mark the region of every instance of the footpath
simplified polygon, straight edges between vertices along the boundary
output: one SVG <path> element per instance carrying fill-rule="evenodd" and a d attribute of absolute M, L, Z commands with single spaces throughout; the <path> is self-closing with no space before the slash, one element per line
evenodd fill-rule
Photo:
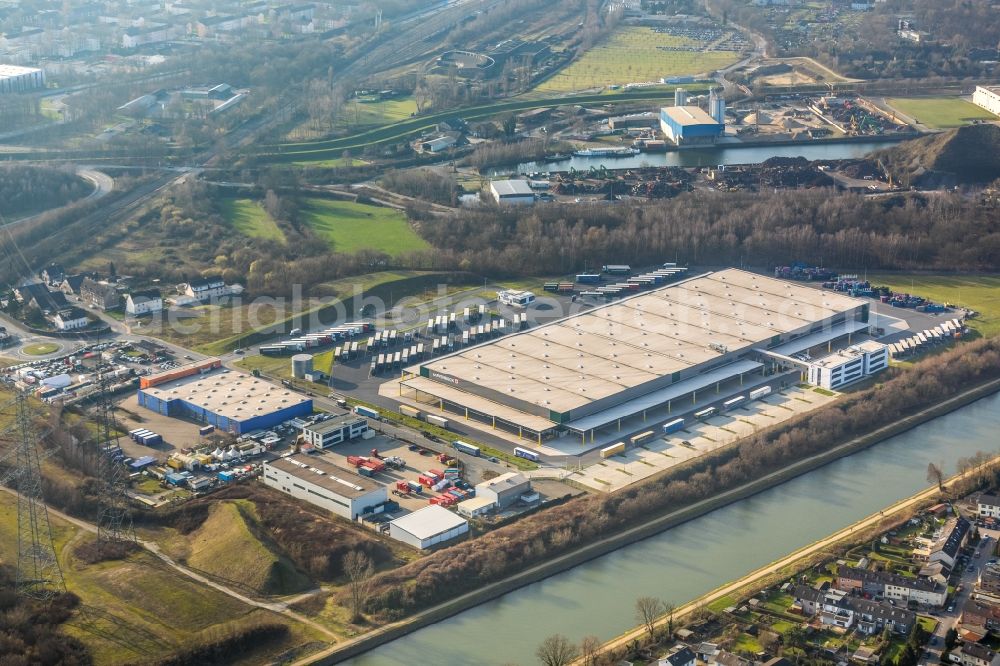
<path fill-rule="evenodd" d="M 739 579 L 716 589 L 675 609 L 670 617 L 664 616 L 653 624 L 658 629 L 666 626 L 671 619 L 675 623 L 697 610 L 738 591 L 749 587 L 784 569 L 790 568 L 814 554 L 825 551 L 842 541 L 849 541 L 858 533 L 886 519 L 914 509 L 921 505 L 940 498 L 943 492 L 935 485 L 856 522 L 831 535 L 802 548 L 782 558 L 762 567 Z M 621 648 L 636 640 L 643 638 L 647 632 L 646 627 L 638 627 L 607 642 L 598 650 L 598 654 Z M 950 477 L 944 484 L 945 488 L 981 472 L 981 468 Z M 994 459 L 988 465 L 994 466 L 1000 463 L 1000 459 Z M 574 664 L 583 664 L 578 659 Z"/>

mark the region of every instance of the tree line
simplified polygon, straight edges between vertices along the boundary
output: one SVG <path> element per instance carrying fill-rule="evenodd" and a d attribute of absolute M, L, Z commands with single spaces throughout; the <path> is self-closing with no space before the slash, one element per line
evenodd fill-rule
<path fill-rule="evenodd" d="M 745 438 L 734 446 L 703 457 L 663 475 L 607 496 L 584 496 L 526 518 L 521 521 L 432 554 L 391 571 L 380 573 L 374 577 L 366 609 L 384 620 L 394 620 L 514 574 L 540 562 L 581 547 L 607 535 L 649 520 L 650 516 L 674 511 L 761 477 L 797 461 L 828 451 L 837 445 L 892 423 L 982 382 L 1000 378 L 1000 339 L 980 339 L 926 360 L 907 371 L 890 370 L 889 379 L 866 390 L 851 394 L 824 408 Z"/>
<path fill-rule="evenodd" d="M 63 632 L 60 627 L 73 615 L 74 610 L 79 604 L 79 598 L 68 592 L 58 593 L 49 600 L 43 601 L 18 596 L 15 592 L 15 570 L 6 564 L 0 564 L 0 662 L 6 666 L 86 666 L 93 663 L 92 657 L 84 644 L 78 639 Z"/>
<path fill-rule="evenodd" d="M 1000 263 L 1000 221 L 995 212 L 958 194 L 906 194 L 876 199 L 824 190 L 725 194 L 696 191 L 669 200 L 627 205 L 544 205 L 529 209 L 484 207 L 445 219 L 429 217 L 421 222 L 421 234 L 440 251 L 438 258 L 476 266 L 482 273 L 497 276 L 565 273 L 613 262 L 651 264 L 668 260 L 699 265 L 771 266 L 796 260 L 855 269 L 994 270 Z"/>
<path fill-rule="evenodd" d="M 19 216 L 61 206 L 85 196 L 91 192 L 93 186 L 76 175 L 72 168 L 47 168 L 18 165 L 0 166 L 0 215 L 8 217 Z"/>
<path fill-rule="evenodd" d="M 471 271 L 494 278 L 565 274 L 610 263 L 653 264 L 668 260 L 686 264 L 766 267 L 796 261 L 862 270 L 991 271 L 1000 265 L 1000 219 L 986 203 L 959 193 L 902 193 L 878 199 L 823 190 L 724 194 L 696 190 L 668 200 L 609 205 L 550 204 L 528 208 L 486 205 L 441 216 L 415 205 L 406 210 L 414 227 L 435 249 L 391 256 L 371 249 L 348 254 L 333 252 L 302 223 L 295 185 L 263 179 L 257 194 L 283 233 L 284 240 L 248 237 L 235 231 L 222 211 L 226 194 L 194 180 L 171 189 L 143 215 L 97 232 L 86 245 L 62 246 L 62 254 L 46 254 L 72 265 L 124 241 L 163 249 L 159 256 L 131 252 L 115 260 L 124 274 L 182 282 L 204 273 L 221 273 L 227 282 L 241 282 L 254 294 L 287 295 L 296 284 L 308 295 L 323 295 L 313 290 L 329 280 L 394 268 L 440 271 Z M 398 172 L 385 174 L 384 185 L 408 195 L 421 190 L 428 199 L 443 203 L 458 193 L 451 176 Z M 26 257 L 52 245 L 46 225 L 14 232 Z M 10 269 L 19 269 L 20 255 L 9 257 Z M 11 270 L 8 281 L 24 273 Z"/>

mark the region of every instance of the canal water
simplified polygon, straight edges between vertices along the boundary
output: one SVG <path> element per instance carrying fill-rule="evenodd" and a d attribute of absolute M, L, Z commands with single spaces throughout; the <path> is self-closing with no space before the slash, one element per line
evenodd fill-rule
<path fill-rule="evenodd" d="M 531 162 L 518 165 L 516 169 L 496 169 L 489 175 L 508 175 L 512 173 L 522 173 L 568 171 L 571 167 L 579 171 L 588 171 L 592 167 L 598 168 L 602 165 L 610 169 L 622 169 L 646 166 L 672 166 L 689 167 L 712 166 L 723 164 L 752 164 L 762 162 L 771 157 L 804 157 L 809 160 L 832 160 L 860 158 L 875 150 L 890 146 L 893 142 L 879 141 L 859 142 L 805 142 L 801 144 L 770 146 L 735 146 L 680 150 L 663 153 L 646 153 L 624 158 L 594 157 L 574 157 L 558 162 Z"/>
<path fill-rule="evenodd" d="M 954 472 L 957 459 L 982 451 L 995 452 L 1000 446 L 1000 394 L 995 394 L 902 434 L 761 493 L 527 587 L 396 640 L 349 662 L 359 666 L 392 666 L 419 662 L 454 665 L 536 664 L 535 649 L 546 636 L 560 632 L 577 643 L 586 634 L 609 640 L 636 625 L 633 609 L 635 598 L 651 594 L 679 606 L 927 487 L 926 471 L 929 462 L 942 463 L 949 474 Z"/>

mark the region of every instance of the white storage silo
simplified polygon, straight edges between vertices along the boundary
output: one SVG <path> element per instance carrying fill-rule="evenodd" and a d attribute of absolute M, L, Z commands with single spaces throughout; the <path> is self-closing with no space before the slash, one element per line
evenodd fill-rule
<path fill-rule="evenodd" d="M 313 374 L 313 356 L 309 354 L 296 354 L 291 358 L 292 366 L 292 374 L 295 379 L 304 379 L 307 374 Z"/>

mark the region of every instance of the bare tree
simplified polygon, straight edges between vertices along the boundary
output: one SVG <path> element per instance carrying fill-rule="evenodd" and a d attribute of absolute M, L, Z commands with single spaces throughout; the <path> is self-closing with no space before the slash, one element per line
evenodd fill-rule
<path fill-rule="evenodd" d="M 945 491 L 943 483 L 944 479 L 944 475 L 940 466 L 932 462 L 928 464 L 927 471 L 927 481 L 936 484 L 941 492 Z"/>
<path fill-rule="evenodd" d="M 666 605 L 660 598 L 644 596 L 637 599 L 635 605 L 635 611 L 637 620 L 646 628 L 650 638 L 654 637 L 656 619 L 666 611 Z"/>
<path fill-rule="evenodd" d="M 374 566 L 370 558 L 362 551 L 351 551 L 343 558 L 343 568 L 347 577 L 351 596 L 351 608 L 352 614 L 351 621 L 356 622 L 363 619 L 363 608 L 369 594 L 371 579 L 374 573 Z"/>
<path fill-rule="evenodd" d="M 584 666 L 593 666 L 596 662 L 598 653 L 602 644 L 598 637 L 591 635 L 587 635 L 581 640 L 580 649 L 581 655 L 583 660 Z"/>
<path fill-rule="evenodd" d="M 564 635 L 558 634 L 548 636 L 536 649 L 536 656 L 544 666 L 566 666 L 572 662 L 579 654 L 577 647 L 572 643 Z"/>

